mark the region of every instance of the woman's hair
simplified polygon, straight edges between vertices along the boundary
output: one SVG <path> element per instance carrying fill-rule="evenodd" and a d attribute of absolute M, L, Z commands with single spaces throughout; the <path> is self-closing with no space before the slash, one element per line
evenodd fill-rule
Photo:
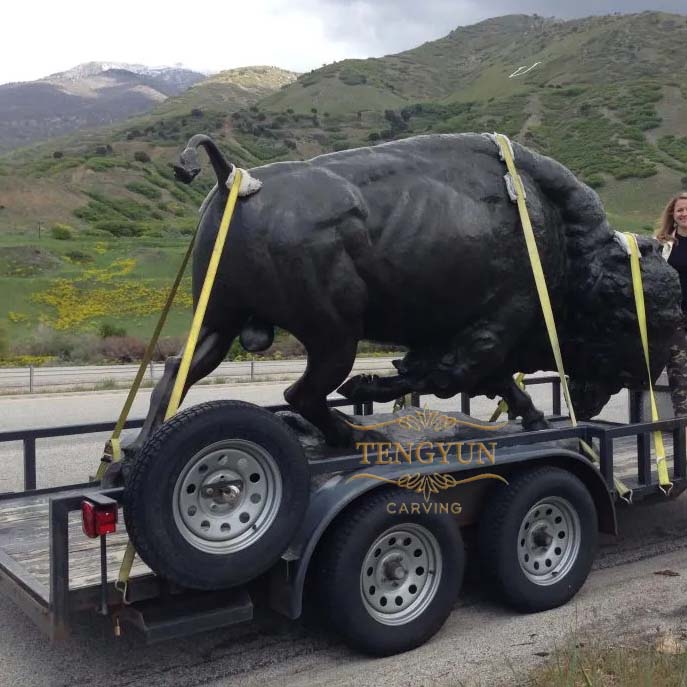
<path fill-rule="evenodd" d="M 659 241 L 664 242 L 668 241 L 674 238 L 675 231 L 675 227 L 673 214 L 675 205 L 678 200 L 687 200 L 687 192 L 681 192 L 673 197 L 666 206 L 660 218 L 655 232 L 655 236 Z"/>

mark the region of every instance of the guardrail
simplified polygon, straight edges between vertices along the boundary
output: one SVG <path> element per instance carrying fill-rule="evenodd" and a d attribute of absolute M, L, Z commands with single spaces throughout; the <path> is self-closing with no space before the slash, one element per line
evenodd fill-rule
<path fill-rule="evenodd" d="M 13 368 L 0 368 L 0 392 L 33 393 L 39 391 L 58 390 L 68 388 L 117 388 L 131 384 L 140 366 L 136 364 L 126 365 L 41 367 L 32 366 Z M 306 366 L 306 359 L 290 359 L 286 360 L 262 360 L 222 363 L 202 381 L 212 383 L 250 381 L 263 381 L 273 379 L 286 379 L 302 375 Z M 362 358 L 356 360 L 353 369 L 354 373 L 385 373 L 393 371 L 392 357 Z M 143 380 L 149 387 L 160 379 L 164 370 L 164 363 L 151 363 Z"/>

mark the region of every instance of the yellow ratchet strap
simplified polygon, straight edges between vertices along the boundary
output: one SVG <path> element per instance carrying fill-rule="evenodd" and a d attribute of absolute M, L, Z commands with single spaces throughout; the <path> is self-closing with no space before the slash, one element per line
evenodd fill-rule
<path fill-rule="evenodd" d="M 197 306 L 194 315 L 190 331 L 165 416 L 165 421 L 172 417 L 178 409 L 193 355 L 195 350 L 219 264 L 238 196 L 242 174 L 237 167 L 220 225 Z"/>
<path fill-rule="evenodd" d="M 489 419 L 489 422 L 496 422 L 503 413 L 508 411 L 508 405 L 505 399 L 501 399 L 498 403 L 493 413 Z M 524 390 L 525 386 L 524 381 L 525 373 L 519 372 L 515 377 L 515 382 L 520 388 Z"/>
<path fill-rule="evenodd" d="M 651 378 L 651 373 L 648 342 L 648 334 L 646 320 L 646 314 L 638 246 L 635 234 L 625 232 L 630 248 L 630 261 L 634 295 L 641 340 L 647 368 L 652 422 L 658 421 L 659 417 L 655 395 Z M 666 495 L 670 493 L 673 485 L 669 478 L 666 461 L 665 449 L 661 431 L 652 432 L 655 447 L 657 472 L 660 488 Z"/>
<path fill-rule="evenodd" d="M 572 426 L 577 427 L 577 422 L 569 391 L 567 380 L 564 369 L 557 331 L 547 286 L 535 238 L 525 200 L 525 193 L 521 178 L 517 172 L 514 162 L 509 139 L 501 133 L 493 135 L 499 147 L 515 191 L 519 213 L 531 266 L 551 346 L 562 387 Z M 614 476 L 614 484 L 619 496 L 630 503 L 632 495 L 631 490 Z M 601 463 L 594 448 L 581 439 L 580 444 L 584 451 L 593 462 Z"/>
<path fill-rule="evenodd" d="M 241 172 L 236 168 L 235 177 L 228 198 L 198 303 L 185 349 L 165 417 L 165 421 L 173 415 L 178 408 L 181 396 L 206 310 L 210 294 L 216 275 L 219 262 L 235 207 L 241 180 Z M 135 384 L 137 390 L 148 362 L 144 359 L 149 353 L 151 357 L 154 346 L 170 307 L 191 253 L 195 237 L 195 233 L 171 291 L 152 340 L 149 344 Z M 114 587 L 122 593 L 122 601 L 125 605 L 129 603 L 127 596 L 129 579 L 135 556 L 135 548 L 129 539 Z M 113 436 L 109 443 L 117 452 L 117 461 L 121 454 L 118 438 L 136 392 L 133 387 L 126 402 Z"/>
<path fill-rule="evenodd" d="M 96 476 L 96 480 L 101 480 L 105 473 L 110 463 L 119 461 L 121 457 L 121 451 L 120 436 L 126 422 L 127 418 L 148 366 L 152 358 L 154 350 L 177 292 L 179 286 L 193 250 L 196 236 L 196 232 L 194 232 L 173 284 L 169 292 L 164 306 L 152 336 L 145 350 L 142 360 L 111 437 L 106 444 Z"/>
<path fill-rule="evenodd" d="M 130 602 L 127 596 L 129 579 L 136 553 L 135 549 L 130 539 L 127 544 L 122 562 L 120 568 L 117 579 L 114 584 L 115 589 L 119 591 L 122 595 L 122 603 L 127 606 Z"/>

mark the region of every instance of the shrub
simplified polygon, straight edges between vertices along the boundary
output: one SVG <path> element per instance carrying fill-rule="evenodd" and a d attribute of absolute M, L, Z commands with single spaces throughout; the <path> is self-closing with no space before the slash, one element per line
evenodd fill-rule
<path fill-rule="evenodd" d="M 128 334 L 125 329 L 117 326 L 110 323 L 102 323 L 98 330 L 99 335 L 101 338 L 116 337 L 124 337 Z"/>
<path fill-rule="evenodd" d="M 298 82 L 305 88 L 317 84 L 320 80 L 320 76 L 313 73 L 311 73 L 304 76 L 298 77 Z M 284 88 L 288 85 L 285 85 L 281 88 Z"/>
<path fill-rule="evenodd" d="M 151 161 L 151 159 L 147 152 L 143 151 L 134 151 L 134 160 L 143 163 L 147 163 Z"/>
<path fill-rule="evenodd" d="M 140 236 L 143 232 L 140 226 L 131 221 L 124 219 L 116 220 L 104 220 L 95 222 L 94 227 L 99 230 L 108 232 L 114 236 L 123 237 L 133 237 Z"/>
<path fill-rule="evenodd" d="M 145 350 L 145 344 L 141 339 L 130 336 L 110 336 L 102 340 L 98 348 L 103 358 L 108 360 L 126 363 L 142 359 Z"/>
<path fill-rule="evenodd" d="M 115 218 L 117 215 L 133 220 L 143 220 L 150 217 L 151 209 L 149 205 L 128 199 L 107 197 L 97 192 L 85 192 L 93 200 L 88 204 L 98 209 L 105 208 L 105 212 L 101 214 L 100 219 L 106 218 L 113 218 L 113 211 Z"/>
<path fill-rule="evenodd" d="M 408 127 L 406 118 L 400 115 L 393 110 L 387 109 L 384 113 L 384 117 L 390 124 L 390 129 L 395 133 L 406 131 Z"/>
<path fill-rule="evenodd" d="M 63 154 L 64 155 L 62 151 L 54 151 L 53 154 L 53 158 L 55 159 L 59 159 L 63 158 Z"/>
<path fill-rule="evenodd" d="M 356 71 L 351 70 L 342 71 L 339 75 L 339 78 L 344 84 L 353 86 L 356 85 L 361 85 L 366 83 L 367 79 L 366 75 Z"/>
<path fill-rule="evenodd" d="M 80 250 L 73 250 L 66 253 L 65 254 L 66 257 L 73 262 L 80 263 L 88 263 L 93 262 L 93 257 L 84 252 Z"/>
<path fill-rule="evenodd" d="M 605 183 L 603 177 L 599 174 L 590 174 L 585 180 L 586 184 L 595 189 L 602 187 Z"/>
<path fill-rule="evenodd" d="M 182 349 L 185 343 L 185 339 L 178 337 L 163 337 L 158 340 L 155 349 L 153 359 L 157 361 L 164 361 L 168 357 L 178 354 Z"/>
<path fill-rule="evenodd" d="M 86 164 L 87 168 L 97 172 L 107 171 L 119 167 L 126 168 L 128 164 L 123 164 L 121 160 L 97 158 L 96 157 L 87 159 Z"/>
<path fill-rule="evenodd" d="M 51 229 L 51 236 L 56 239 L 61 240 L 69 240 L 73 238 L 72 229 L 68 225 L 60 224 L 55 224 Z"/>
<path fill-rule="evenodd" d="M 98 351 L 97 338 L 93 335 L 68 333 L 55 330 L 41 323 L 34 331 L 29 341 L 21 346 L 17 353 L 35 356 L 49 356 L 65 362 L 97 362 L 101 359 Z"/>
<path fill-rule="evenodd" d="M 161 191 L 148 183 L 140 182 L 132 182 L 126 185 L 127 190 L 144 196 L 152 200 L 157 200 L 161 198 Z"/>
<path fill-rule="evenodd" d="M 7 334 L 4 328 L 0 328 L 0 358 L 4 358 L 7 357 L 9 350 L 9 346 L 8 341 Z"/>

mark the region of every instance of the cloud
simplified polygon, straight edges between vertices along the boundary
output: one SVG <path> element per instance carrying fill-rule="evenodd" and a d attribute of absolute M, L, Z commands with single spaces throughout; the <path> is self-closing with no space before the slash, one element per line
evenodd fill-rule
<path fill-rule="evenodd" d="M 344 58 L 363 58 L 400 52 L 441 37 L 460 26 L 466 26 L 490 17 L 519 13 L 567 18 L 616 12 L 631 13 L 650 9 L 686 13 L 685 0 L 579 0 L 574 3 L 561 0 L 440 0 L 254 0 L 250 3 L 228 3 L 223 0 L 209 0 L 198 6 L 189 5 L 187 0 L 168 0 L 164 3 L 120 0 L 116 3 L 94 4 L 92 0 L 34 0 L 30 2 L 6 2 L 3 8 L 3 39 L 0 43 L 0 82 L 35 79 L 89 61 L 117 61 L 155 65 L 180 63 L 199 70 L 217 70 L 249 65 L 268 64 L 303 72 Z"/>
<path fill-rule="evenodd" d="M 412 48 L 424 42 L 444 36 L 458 25 L 472 23 L 479 14 L 475 0 L 434 0 L 419 2 L 412 0 L 300 0 L 295 4 L 310 12 L 317 12 L 322 17 L 325 36 L 331 40 L 345 43 L 359 56 L 367 56 L 398 52 Z"/>
<path fill-rule="evenodd" d="M 491 0 L 488 4 L 476 0 L 354 0 L 291 0 L 290 7 L 298 7 L 307 14 L 316 14 L 322 18 L 325 36 L 330 40 L 350 46 L 351 56 L 375 56 L 398 52 L 444 36 L 457 27 L 473 24 L 488 18 L 511 14 L 538 14 L 542 16 L 566 19 L 619 12 L 628 14 L 650 10 L 685 14 L 687 7 L 684 0 L 584 0 L 571 3 L 567 0 Z"/>

